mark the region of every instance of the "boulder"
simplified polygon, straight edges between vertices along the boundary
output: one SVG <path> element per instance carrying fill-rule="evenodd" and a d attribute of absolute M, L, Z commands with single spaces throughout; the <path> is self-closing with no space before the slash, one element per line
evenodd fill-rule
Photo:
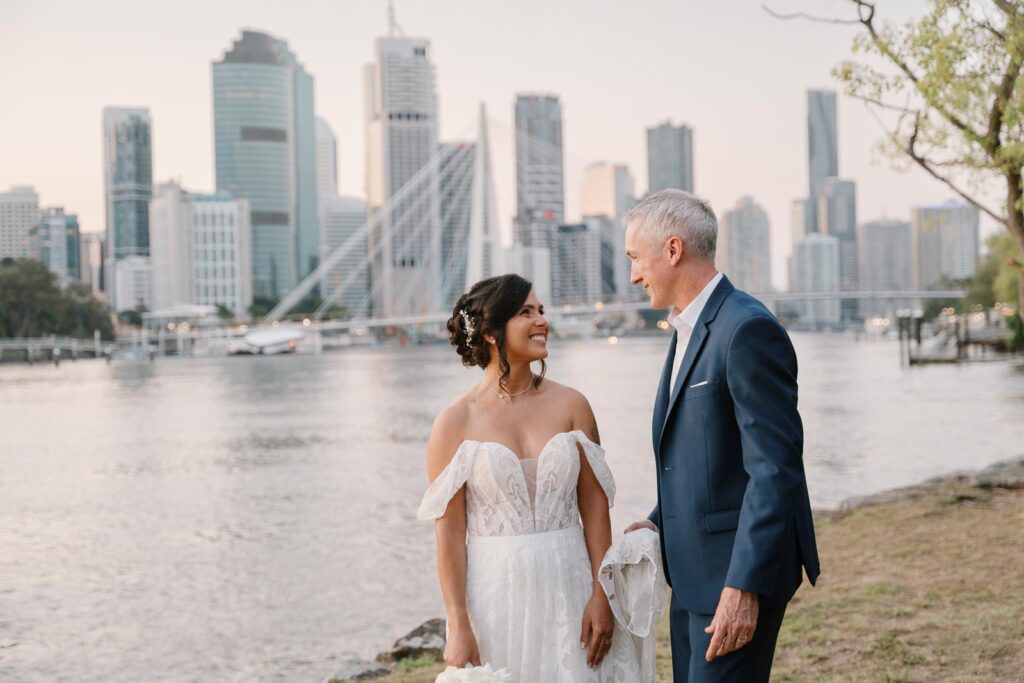
<path fill-rule="evenodd" d="M 1024 455 L 1017 458 L 993 464 L 980 471 L 977 476 L 977 484 L 983 488 L 1024 489 Z"/>
<path fill-rule="evenodd" d="M 391 670 L 382 664 L 358 659 L 347 659 L 340 663 L 335 673 L 323 679 L 323 683 L 343 683 L 351 681 L 362 681 L 380 678 L 390 674 Z"/>
<path fill-rule="evenodd" d="M 425 656 L 431 656 L 440 660 L 443 656 L 446 633 L 446 622 L 442 619 L 431 619 L 396 641 L 392 649 L 387 652 L 380 653 L 376 659 L 380 662 L 393 662 L 409 658 Z"/>

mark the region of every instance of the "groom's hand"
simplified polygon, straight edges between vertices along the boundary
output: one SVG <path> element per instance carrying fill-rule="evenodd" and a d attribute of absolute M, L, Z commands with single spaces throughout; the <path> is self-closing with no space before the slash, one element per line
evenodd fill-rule
<path fill-rule="evenodd" d="M 646 528 L 658 533 L 658 527 L 654 523 L 647 519 L 630 524 L 622 533 L 627 534 L 642 528 Z"/>
<path fill-rule="evenodd" d="M 710 662 L 716 658 L 737 650 L 749 643 L 753 636 L 756 627 L 759 610 L 759 599 L 757 594 L 726 586 L 721 593 L 720 600 L 711 624 L 704 631 L 713 635 L 705 659 Z"/>

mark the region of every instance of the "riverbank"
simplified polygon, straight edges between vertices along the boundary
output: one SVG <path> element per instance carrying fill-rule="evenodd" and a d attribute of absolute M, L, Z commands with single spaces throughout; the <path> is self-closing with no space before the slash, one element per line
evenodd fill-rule
<path fill-rule="evenodd" d="M 880 681 L 1012 681 L 1024 668 L 1024 528 L 1024 458 L 1009 466 L 987 468 L 982 473 L 957 475 L 849 502 L 839 511 L 822 514 L 816 524 L 823 573 L 817 587 L 803 586 L 789 607 L 779 641 L 772 681 L 798 682 L 823 681 L 875 682 Z M 399 663 L 394 674 L 376 679 L 384 683 L 431 683 L 443 666 L 426 657 Z M 658 681 L 672 681 L 667 619 L 663 619 L 658 632 Z"/>

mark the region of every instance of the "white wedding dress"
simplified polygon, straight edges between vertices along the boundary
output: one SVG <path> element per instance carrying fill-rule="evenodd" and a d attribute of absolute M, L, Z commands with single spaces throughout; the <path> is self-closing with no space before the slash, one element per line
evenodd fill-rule
<path fill-rule="evenodd" d="M 447 466 L 428 488 L 418 511 L 419 519 L 435 519 L 443 515 L 451 498 L 466 484 L 467 544 L 467 604 L 482 663 L 508 669 L 517 683 L 632 683 L 643 680 L 640 659 L 631 637 L 618 623 L 614 631 L 611 649 L 597 670 L 586 666 L 587 651 L 580 647 L 582 616 L 594 588 L 591 564 L 577 507 L 577 485 L 581 462 L 579 445 L 612 506 L 616 488 L 602 449 L 579 431 L 555 434 L 536 458 L 521 460 L 507 447 L 496 442 L 464 441 Z"/>

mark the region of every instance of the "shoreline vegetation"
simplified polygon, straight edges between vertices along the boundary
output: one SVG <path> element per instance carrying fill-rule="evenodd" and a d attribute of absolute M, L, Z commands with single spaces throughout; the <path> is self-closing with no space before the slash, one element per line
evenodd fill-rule
<path fill-rule="evenodd" d="M 991 681 L 1014 680 L 1024 668 L 1024 531 L 1024 456 L 971 473 L 959 472 L 915 485 L 846 501 L 836 510 L 815 513 L 822 574 L 817 587 L 803 584 L 789 607 L 778 642 L 772 680 L 783 682 L 838 681 L 860 682 Z M 439 657 L 444 631 L 441 620 L 432 620 L 396 643 L 396 650 L 378 655 L 378 663 L 350 661 L 339 671 L 322 679 L 328 683 L 374 679 L 380 683 L 432 683 L 444 666 Z M 659 683 L 672 681 L 668 622 L 664 616 L 658 630 L 657 659 Z"/>

